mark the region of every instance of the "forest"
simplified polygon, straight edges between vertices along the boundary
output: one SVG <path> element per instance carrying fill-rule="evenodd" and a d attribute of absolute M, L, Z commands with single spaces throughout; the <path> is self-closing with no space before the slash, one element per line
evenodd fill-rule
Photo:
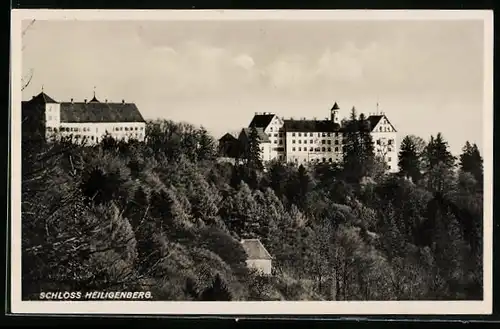
<path fill-rule="evenodd" d="M 252 138 L 236 164 L 219 161 L 217 142 L 203 127 L 166 120 L 152 120 L 147 123 L 146 141 L 117 141 L 108 136 L 97 145 L 78 144 L 67 138 L 51 142 L 24 129 L 22 144 L 22 288 L 24 300 L 37 299 L 41 291 L 151 291 L 154 300 L 230 301 L 311 300 L 481 300 L 483 296 L 483 249 L 482 245 L 483 201 L 483 161 L 477 145 L 467 142 L 459 155 L 453 156 L 442 133 L 423 138 L 411 135 L 404 137 L 399 148 L 399 173 L 386 174 L 383 161 L 376 156 L 364 116 L 353 114 L 345 124 L 344 157 L 341 163 L 322 163 L 306 166 L 278 162 L 262 163 L 259 157 L 258 139 Z M 272 256 L 273 274 L 265 276 L 246 267 L 246 253 L 240 243 L 241 238 L 259 238 Z"/>

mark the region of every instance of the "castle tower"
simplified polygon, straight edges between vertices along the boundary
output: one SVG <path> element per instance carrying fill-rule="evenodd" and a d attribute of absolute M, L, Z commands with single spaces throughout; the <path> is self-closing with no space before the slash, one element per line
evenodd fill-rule
<path fill-rule="evenodd" d="M 339 107 L 336 101 L 330 111 L 331 112 L 330 115 L 331 121 L 338 124 L 340 123 L 339 112 Z"/>

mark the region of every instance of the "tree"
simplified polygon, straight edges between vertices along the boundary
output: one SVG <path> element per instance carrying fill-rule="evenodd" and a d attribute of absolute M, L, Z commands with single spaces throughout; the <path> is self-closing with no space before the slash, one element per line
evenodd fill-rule
<path fill-rule="evenodd" d="M 204 127 L 201 127 L 198 133 L 199 134 L 198 139 L 199 137 L 197 155 L 198 160 L 213 160 L 215 156 L 216 152 L 215 143 L 214 139 L 210 136 Z"/>
<path fill-rule="evenodd" d="M 356 113 L 356 110 L 353 106 L 351 113 L 350 120 L 345 123 L 345 139 L 343 145 L 343 164 L 344 172 L 347 181 L 352 182 L 358 182 L 362 175 L 362 171 L 361 164 L 360 160 L 362 156 L 362 151 L 361 142 L 359 136 L 359 124 Z"/>
<path fill-rule="evenodd" d="M 402 141 L 400 150 L 399 155 L 399 160 L 398 165 L 400 170 L 400 174 L 407 178 L 411 178 L 413 182 L 417 182 L 421 176 L 421 165 L 420 158 L 417 147 L 414 140 L 409 136 L 405 136 Z"/>
<path fill-rule="evenodd" d="M 254 170 L 262 170 L 263 166 L 261 158 L 260 139 L 256 126 L 250 127 L 250 133 L 248 137 L 248 148 L 246 158 L 248 167 Z"/>
<path fill-rule="evenodd" d="M 425 159 L 425 165 L 424 165 L 428 188 L 432 191 L 436 191 L 440 192 L 448 190 L 453 183 L 454 178 L 454 174 L 453 170 L 455 166 L 455 158 L 448 149 L 448 144 L 444 139 L 441 133 L 438 133 L 435 139 L 432 135 L 424 153 Z"/>
<path fill-rule="evenodd" d="M 460 156 L 460 167 L 461 171 L 471 173 L 477 181 L 478 183 L 482 182 L 483 178 L 483 160 L 476 144 L 471 145 L 468 140 L 462 150 L 464 152 Z"/>

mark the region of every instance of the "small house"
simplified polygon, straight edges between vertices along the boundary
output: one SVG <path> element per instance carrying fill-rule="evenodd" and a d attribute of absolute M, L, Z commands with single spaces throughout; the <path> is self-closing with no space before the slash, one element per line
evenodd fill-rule
<path fill-rule="evenodd" d="M 270 275 L 272 271 L 272 257 L 263 245 L 259 239 L 242 239 L 241 243 L 247 255 L 246 265 L 250 268 L 256 269 L 264 274 Z"/>

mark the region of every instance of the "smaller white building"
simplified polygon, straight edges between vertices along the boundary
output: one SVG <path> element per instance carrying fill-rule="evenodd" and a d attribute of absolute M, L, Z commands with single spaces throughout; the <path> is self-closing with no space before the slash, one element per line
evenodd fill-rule
<path fill-rule="evenodd" d="M 263 274 L 271 275 L 272 271 L 272 257 L 260 241 L 259 239 L 242 239 L 241 243 L 247 255 L 246 265 L 250 268 L 255 269 Z"/>
<path fill-rule="evenodd" d="M 265 134 L 263 128 L 256 128 L 259 140 L 261 161 L 264 163 L 273 159 L 272 155 L 272 151 L 271 142 L 267 134 Z M 238 139 L 242 148 L 242 153 L 245 154 L 248 150 L 250 137 L 252 128 L 243 128 L 240 134 Z"/>

